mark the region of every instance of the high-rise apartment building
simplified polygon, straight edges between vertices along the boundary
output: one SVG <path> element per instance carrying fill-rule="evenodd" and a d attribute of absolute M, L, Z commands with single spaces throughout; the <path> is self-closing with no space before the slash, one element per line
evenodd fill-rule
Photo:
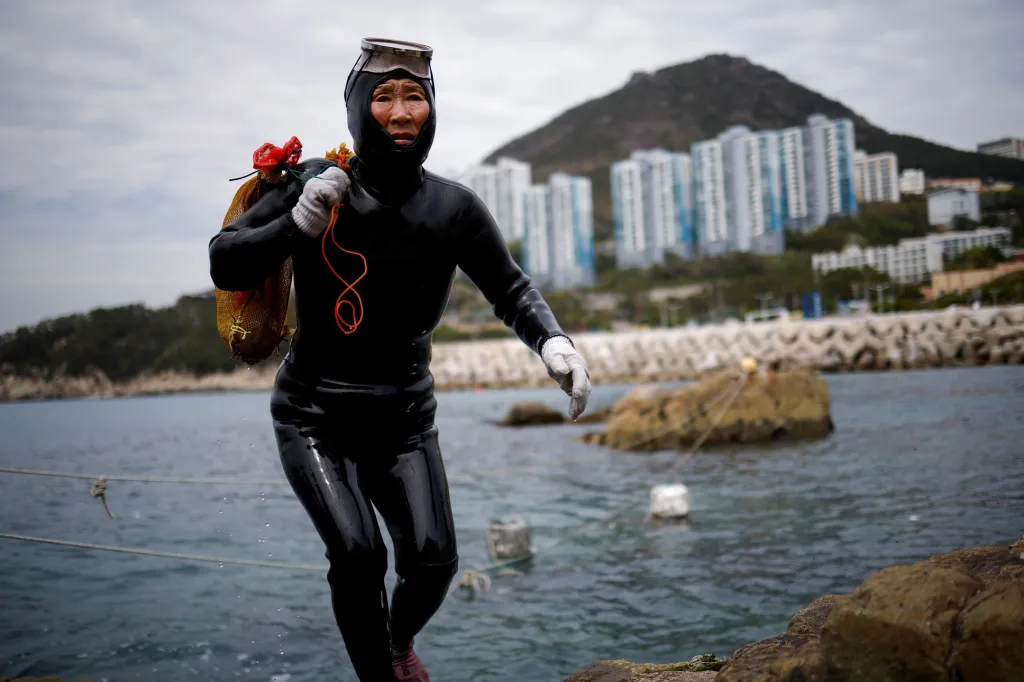
<path fill-rule="evenodd" d="M 858 211 L 854 162 L 855 153 L 853 123 L 847 119 L 830 120 L 822 115 L 811 115 L 803 132 L 808 205 L 810 219 L 808 229 L 814 229 L 826 223 L 830 217 L 838 215 L 856 215 Z"/>
<path fill-rule="evenodd" d="M 650 260 L 644 217 L 643 177 L 640 162 L 634 158 L 614 162 L 611 167 L 611 193 L 614 227 L 616 266 L 623 269 L 649 266 Z"/>
<path fill-rule="evenodd" d="M 554 172 L 549 179 L 550 191 L 550 206 L 548 223 L 551 235 L 552 287 L 558 289 L 593 285 L 596 279 L 593 250 L 593 215 L 592 184 L 589 178 Z"/>
<path fill-rule="evenodd" d="M 590 178 L 573 176 L 563 173 L 554 173 L 546 185 L 532 185 L 525 190 L 523 205 L 524 227 L 523 251 L 524 269 L 539 287 L 561 289 L 593 285 L 596 278 L 593 249 L 592 189 Z"/>
<path fill-rule="evenodd" d="M 478 195 L 491 213 L 499 227 L 505 240 L 510 242 L 523 239 L 525 232 L 524 202 L 526 192 L 531 184 L 531 166 L 527 163 L 507 158 L 500 158 L 495 165 L 481 165 L 469 167 L 459 180 Z"/>
<path fill-rule="evenodd" d="M 793 231 L 806 231 L 809 226 L 809 213 L 807 197 L 807 187 L 803 138 L 803 130 L 798 126 L 778 131 L 780 162 L 780 209 L 784 228 Z"/>
<path fill-rule="evenodd" d="M 551 236 L 549 221 L 550 187 L 546 185 L 533 185 L 527 188 L 524 197 L 524 227 L 525 231 L 522 247 L 523 269 L 534 281 L 539 286 L 547 286 L 550 280 L 552 271 Z"/>
<path fill-rule="evenodd" d="M 675 205 L 677 233 L 679 237 L 679 242 L 669 249 L 677 255 L 686 260 L 696 257 L 698 249 L 698 240 L 693 219 L 692 161 L 688 153 L 677 152 L 669 152 L 672 171 L 673 196 Z"/>
<path fill-rule="evenodd" d="M 526 191 L 532 184 L 531 164 L 508 158 L 499 158 L 496 163 L 497 179 L 497 202 L 495 218 L 507 240 L 522 240 L 525 231 L 524 212 L 524 203 Z"/>
<path fill-rule="evenodd" d="M 730 250 L 730 243 L 726 220 L 725 195 L 725 184 L 722 147 L 717 140 L 708 140 L 692 144 L 691 155 L 693 174 L 693 221 L 701 253 L 710 256 L 722 254 Z"/>
<path fill-rule="evenodd" d="M 781 216 L 778 139 L 776 133 L 754 133 L 745 126 L 733 126 L 718 136 L 718 140 L 722 153 L 725 200 L 725 218 L 729 250 L 750 251 L 766 253 L 781 252 L 783 244 Z"/>
<path fill-rule="evenodd" d="M 897 157 L 892 151 L 869 155 L 857 150 L 855 154 L 855 165 L 858 191 L 856 196 L 860 201 L 869 202 L 900 202 L 900 186 Z"/>
<path fill-rule="evenodd" d="M 781 145 L 779 135 L 773 131 L 756 133 L 758 149 L 758 168 L 760 175 L 760 232 L 752 232 L 751 250 L 758 253 L 777 254 L 785 250 L 784 229 L 781 198 L 782 183 L 781 178 Z"/>
<path fill-rule="evenodd" d="M 614 163 L 611 169 L 611 191 L 616 234 L 616 254 L 618 267 L 645 267 L 655 263 L 662 263 L 666 253 L 673 253 L 683 258 L 693 258 L 696 241 L 692 224 L 690 159 L 686 154 L 659 149 L 634 151 L 629 159 Z"/>

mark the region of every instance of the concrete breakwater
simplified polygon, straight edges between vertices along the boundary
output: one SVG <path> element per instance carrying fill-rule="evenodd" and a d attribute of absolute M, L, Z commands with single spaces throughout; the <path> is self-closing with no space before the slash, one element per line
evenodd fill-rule
<path fill-rule="evenodd" d="M 574 333 L 573 342 L 587 359 L 594 383 L 663 381 L 692 378 L 717 367 L 736 364 L 747 355 L 775 369 L 801 367 L 828 372 L 994 364 L 1019 364 L 1024 362 L 1024 305 L 972 310 L 933 311 L 806 320 L 617 332 Z M 141 376 L 125 383 L 113 383 L 98 371 L 83 377 L 40 378 L 11 376 L 0 377 L 0 401 L 121 396 L 203 391 L 257 391 L 271 388 L 278 363 L 269 362 L 258 368 L 201 376 L 170 372 Z M 431 366 L 439 391 L 483 387 L 553 386 L 539 357 L 515 338 L 509 339 L 435 344 Z"/>
<path fill-rule="evenodd" d="M 714 367 L 737 364 L 747 355 L 774 369 L 801 367 L 828 372 L 885 369 L 901 369 L 984 364 L 1018 364 L 1024 361 L 1024 305 L 972 310 L 932 311 L 805 320 L 636 331 L 573 334 L 574 343 L 588 361 L 594 382 L 626 382 L 657 381 L 692 378 Z M 545 385 L 550 381 L 540 360 L 517 340 L 499 340 L 436 345 L 431 368 L 438 385 L 448 388 Z"/>

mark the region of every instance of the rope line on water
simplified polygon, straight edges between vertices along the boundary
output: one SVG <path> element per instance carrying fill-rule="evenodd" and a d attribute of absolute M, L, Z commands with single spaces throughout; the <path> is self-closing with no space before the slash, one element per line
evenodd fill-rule
<path fill-rule="evenodd" d="M 147 483 L 167 483 L 262 486 L 290 484 L 285 478 L 271 479 L 255 479 L 212 477 L 185 477 L 102 475 L 39 470 L 9 467 L 0 467 L 0 473 L 86 480 L 95 482 L 90 496 L 100 498 L 109 519 L 113 520 L 115 516 L 110 510 L 107 498 L 107 483 L 111 481 Z M 509 473 L 550 468 L 560 465 L 582 461 L 604 455 L 604 451 L 595 451 L 578 456 L 548 461 L 536 464 L 477 471 L 455 472 L 449 474 L 449 478 L 468 477 L 482 478 Z"/>
<path fill-rule="evenodd" d="M 4 467 L 0 467 L 0 473 L 6 473 L 93 480 L 152 483 L 175 483 L 271 485 L 287 484 L 287 479 L 251 479 L 229 478 L 202 478 L 147 476 L 131 476 L 83 474 Z"/>
<path fill-rule="evenodd" d="M 225 558 L 209 556 L 156 551 L 80 542 L 60 540 L 5 533 L 0 533 L 0 538 L 88 549 L 110 551 L 131 554 L 224 564 L 232 564 L 300 570 L 327 571 L 327 567 L 308 564 L 294 564 L 282 562 Z"/>

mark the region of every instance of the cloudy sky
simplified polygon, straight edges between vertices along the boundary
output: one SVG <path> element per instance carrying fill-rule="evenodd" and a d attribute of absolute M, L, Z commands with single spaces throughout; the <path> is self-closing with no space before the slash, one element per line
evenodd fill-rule
<path fill-rule="evenodd" d="M 980 140 L 1024 133 L 1024 7 L 1019 0 L 721 0 L 631 0 L 630 4 L 597 0 L 393 0 L 389 2 L 229 0 L 0 0 L 0 154 L 0 331 L 61 314 L 135 301 L 164 306 L 181 294 L 210 288 L 206 248 L 237 185 L 226 180 L 251 171 L 251 152 L 265 140 L 281 144 L 296 134 L 312 157 L 348 139 L 341 89 L 363 36 L 376 35 L 424 42 L 435 47 L 439 131 L 427 168 L 444 174 L 475 162 L 508 139 L 543 124 L 569 106 L 618 88 L 634 70 L 656 68 L 719 52 L 745 56 L 848 105 L 882 127 L 969 149 Z"/>

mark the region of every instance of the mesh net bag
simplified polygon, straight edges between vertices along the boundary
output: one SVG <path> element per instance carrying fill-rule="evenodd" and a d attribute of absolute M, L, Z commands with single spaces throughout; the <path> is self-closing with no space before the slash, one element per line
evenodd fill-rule
<path fill-rule="evenodd" d="M 251 366 L 263 361 L 278 351 L 281 341 L 292 333 L 287 324 L 288 307 L 292 278 L 292 260 L 289 256 L 281 265 L 276 272 L 266 279 L 262 288 L 245 291 L 227 291 L 216 289 L 217 325 L 221 337 L 234 356 Z M 250 179 L 238 189 L 224 218 L 222 229 L 245 213 L 263 194 L 270 184 L 263 179 L 261 174 Z"/>
<path fill-rule="evenodd" d="M 220 336 L 234 356 L 251 366 L 260 363 L 278 352 L 282 341 L 293 333 L 287 323 L 289 302 L 293 271 L 293 263 L 290 256 L 279 267 L 277 271 L 265 280 L 261 288 L 237 292 L 215 289 L 217 312 L 217 325 Z M 302 152 L 301 142 L 293 136 L 283 147 L 276 147 L 267 142 L 253 153 L 253 166 L 259 172 L 238 189 L 228 209 L 222 224 L 222 229 L 243 215 L 272 185 L 282 181 L 288 168 L 297 165 Z M 346 168 L 353 153 L 343 143 L 326 153 L 327 160 Z M 335 225 L 332 217 L 331 229 Z"/>

